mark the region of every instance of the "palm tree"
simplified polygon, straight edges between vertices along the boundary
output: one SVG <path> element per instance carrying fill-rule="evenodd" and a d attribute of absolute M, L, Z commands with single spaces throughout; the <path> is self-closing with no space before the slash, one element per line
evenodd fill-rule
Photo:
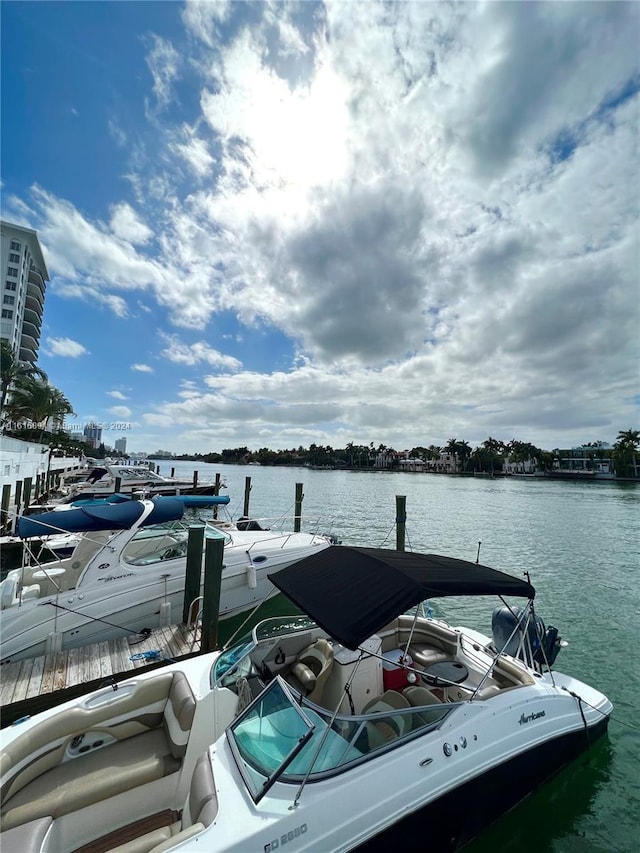
<path fill-rule="evenodd" d="M 47 381 L 47 374 L 42 370 L 31 363 L 23 362 L 17 359 L 7 340 L 0 341 L 0 371 L 1 381 L 0 404 L 0 411 L 4 413 L 5 405 L 10 387 L 14 384 L 26 379 L 32 379 L 39 378 L 43 381 Z"/>
<path fill-rule="evenodd" d="M 640 431 L 630 429 L 628 430 L 620 431 L 613 449 L 612 456 L 617 477 L 638 477 L 637 453 L 640 442 Z"/>
<path fill-rule="evenodd" d="M 45 429 L 47 421 L 51 418 L 58 420 L 62 419 L 66 415 L 74 414 L 72 405 L 61 391 L 41 381 L 31 378 L 25 378 L 18 383 L 12 392 L 10 404 L 7 406 L 7 410 L 15 421 L 27 420 L 39 425 L 41 430 L 39 441 Z"/>

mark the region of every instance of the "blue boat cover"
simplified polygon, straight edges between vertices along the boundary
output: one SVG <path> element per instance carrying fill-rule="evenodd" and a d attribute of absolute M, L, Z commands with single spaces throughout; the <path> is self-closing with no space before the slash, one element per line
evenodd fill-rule
<path fill-rule="evenodd" d="M 200 508 L 215 506 L 226 505 L 230 503 L 230 497 L 227 495 L 223 496 L 215 495 L 179 495 L 175 498 L 181 501 L 185 507 Z"/>
<path fill-rule="evenodd" d="M 131 495 L 127 495 L 120 493 L 116 493 L 103 498 L 90 498 L 78 499 L 71 502 L 71 505 L 75 507 L 78 506 L 97 505 L 114 504 L 121 503 L 132 500 Z"/>
<path fill-rule="evenodd" d="M 50 535 L 61 531 L 70 532 L 86 532 L 106 530 L 129 529 L 138 521 L 144 510 L 144 504 L 140 501 L 129 500 L 121 503 L 111 504 L 107 503 L 87 505 L 64 511 L 55 511 L 29 516 L 22 516 L 17 520 L 16 533 L 23 539 L 36 536 Z M 153 500 L 154 507 L 141 526 L 147 526 L 181 519 L 184 513 L 185 505 L 179 498 L 169 497 L 158 497 Z"/>

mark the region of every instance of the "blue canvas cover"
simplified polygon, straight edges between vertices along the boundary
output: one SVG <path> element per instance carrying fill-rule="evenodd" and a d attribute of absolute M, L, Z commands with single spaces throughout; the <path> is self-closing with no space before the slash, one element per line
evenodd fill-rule
<path fill-rule="evenodd" d="M 111 504 L 87 505 L 64 511 L 55 511 L 29 516 L 22 516 L 17 520 L 16 533 L 22 539 L 38 536 L 50 535 L 61 531 L 68 532 L 86 532 L 106 530 L 128 529 L 134 525 L 143 513 L 144 502 L 131 500 L 126 502 Z M 185 507 L 182 501 L 173 497 L 158 497 L 153 500 L 154 509 L 145 520 L 142 526 L 157 524 L 182 519 Z"/>

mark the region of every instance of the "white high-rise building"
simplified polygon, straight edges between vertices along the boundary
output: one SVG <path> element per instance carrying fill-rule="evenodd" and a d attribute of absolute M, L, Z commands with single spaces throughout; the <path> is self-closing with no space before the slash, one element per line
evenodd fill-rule
<path fill-rule="evenodd" d="M 124 455 L 126 454 L 126 446 L 127 442 L 126 437 L 122 437 L 115 441 L 115 449 L 117 453 Z"/>
<path fill-rule="evenodd" d="M 15 355 L 19 360 L 35 364 L 38 356 L 46 287 L 49 276 L 36 231 L 1 220 L 0 225 L 1 246 L 0 259 L 0 310 L 0 338 L 8 341 Z"/>

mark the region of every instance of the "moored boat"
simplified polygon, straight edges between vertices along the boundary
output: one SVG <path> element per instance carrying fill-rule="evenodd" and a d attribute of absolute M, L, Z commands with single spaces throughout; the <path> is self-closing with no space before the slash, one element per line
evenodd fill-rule
<path fill-rule="evenodd" d="M 220 506 L 229 502 L 229 496 L 180 496 L 141 501 L 131 500 L 115 504 L 96 502 L 18 519 L 17 534 L 24 538 L 67 531 L 84 533 L 70 557 L 56 561 L 26 565 L 11 571 L 0 584 L 0 661 L 4 663 L 86 645 L 179 622 L 182 618 L 189 523 L 182 521 L 185 507 Z M 318 534 L 256 529 L 241 529 L 241 525 L 210 520 L 205 525 L 205 537 L 224 540 L 224 563 L 219 618 L 228 619 L 256 606 L 272 588 L 266 573 L 283 567 L 331 544 L 329 537 Z"/>
<path fill-rule="evenodd" d="M 342 546 L 321 551 L 269 577 L 305 615 L 265 621 L 221 651 L 184 661 L 96 692 L 15 725 L 2 733 L 2 842 L 32 853 L 68 853 L 81 849 L 155 853 L 168 850 L 240 853 L 280 849 L 334 853 L 361 848 L 388 850 L 401 826 L 409 822 L 431 851 L 455 850 L 605 732 L 613 705 L 600 691 L 552 669 L 561 644 L 555 629 L 545 627 L 534 611 L 534 587 L 528 582 L 476 564 L 445 557 Z M 527 599 L 524 608 L 500 607 L 493 616 L 493 637 L 405 611 L 426 599 L 454 595 L 510 595 Z"/>

